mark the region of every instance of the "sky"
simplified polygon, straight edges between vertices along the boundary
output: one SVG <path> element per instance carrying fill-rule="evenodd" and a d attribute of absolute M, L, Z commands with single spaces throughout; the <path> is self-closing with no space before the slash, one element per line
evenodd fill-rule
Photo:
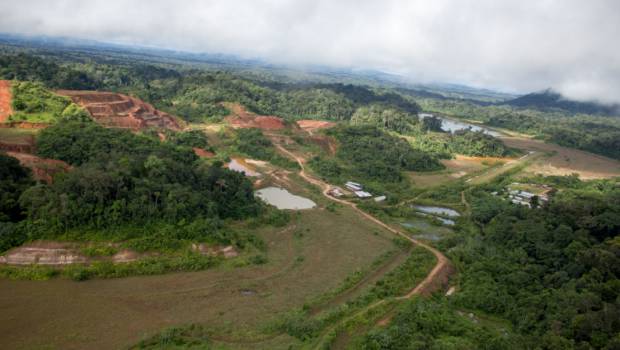
<path fill-rule="evenodd" d="M 324 65 L 338 68 L 371 69 L 402 75 L 414 82 L 455 83 L 516 93 L 525 93 L 552 88 L 573 99 L 620 103 L 620 0 L 375 0 L 246 0 L 102 0 L 0 0 L 0 32 L 39 35 L 64 36 L 135 45 L 150 46 L 196 52 L 220 53 L 290 65 Z"/>

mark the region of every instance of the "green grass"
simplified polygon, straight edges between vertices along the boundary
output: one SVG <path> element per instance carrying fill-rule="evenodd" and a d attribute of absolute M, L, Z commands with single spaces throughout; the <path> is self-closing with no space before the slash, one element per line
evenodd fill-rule
<path fill-rule="evenodd" d="M 210 331 L 208 335 L 217 335 L 223 347 L 237 347 L 227 342 L 260 339 L 272 336 L 273 332 L 268 326 L 291 310 L 301 309 L 306 301 L 339 287 L 343 280 L 360 268 L 364 269 L 386 252 L 394 249 L 393 235 L 362 219 L 349 208 L 342 207 L 335 213 L 320 209 L 301 211 L 292 217 L 293 230 L 285 227 L 260 226 L 253 231 L 265 242 L 266 263 L 260 265 L 248 264 L 238 267 L 230 260 L 204 271 L 150 275 L 141 277 L 106 279 L 97 278 L 78 283 L 65 278 L 52 278 L 46 281 L 14 281 L 0 278 L 0 307 L 8 323 L 0 320 L 0 327 L 14 335 L 3 340 L 3 345 L 9 348 L 19 346 L 34 348 L 45 346 L 65 349 L 69 344 L 82 348 L 123 348 L 160 333 L 162 329 L 188 324 L 200 324 Z M 251 348 L 287 348 L 289 344 L 299 344 L 297 340 L 285 335 L 258 345 Z M 61 328 L 81 335 L 78 340 L 55 327 L 59 319 L 63 319 Z M 17 327 L 25 323 L 31 323 L 34 327 Z M 251 291 L 251 295 L 242 295 L 241 290 Z M 103 338 L 99 336 L 102 332 L 113 335 Z M 67 298 L 67 290 L 71 290 L 72 298 Z"/>
<path fill-rule="evenodd" d="M 84 110 L 76 105 L 67 97 L 58 95 L 49 90 L 39 83 L 31 82 L 14 82 L 12 86 L 12 92 L 13 96 L 12 105 L 14 111 L 7 121 L 24 121 L 36 123 L 53 123 L 61 118 L 65 117 L 88 118 L 88 113 Z"/>

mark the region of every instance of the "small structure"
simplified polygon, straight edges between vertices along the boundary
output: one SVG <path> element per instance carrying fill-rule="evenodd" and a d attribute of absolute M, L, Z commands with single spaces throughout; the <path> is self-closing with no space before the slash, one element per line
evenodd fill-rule
<path fill-rule="evenodd" d="M 340 188 L 338 187 L 332 187 L 328 192 L 329 195 L 336 197 L 340 197 L 344 195 L 344 194 Z"/>
<path fill-rule="evenodd" d="M 386 197 L 385 195 L 381 195 L 383 196 L 378 196 L 374 198 L 375 203 L 376 202 L 380 202 L 385 201 Z"/>
<path fill-rule="evenodd" d="M 346 187 L 353 191 L 361 191 L 363 188 L 361 184 L 355 182 L 349 181 L 345 184 Z"/>
<path fill-rule="evenodd" d="M 356 191 L 354 192 L 357 197 L 362 198 L 369 198 L 373 196 L 368 192 L 363 191 L 359 190 L 361 191 Z"/>

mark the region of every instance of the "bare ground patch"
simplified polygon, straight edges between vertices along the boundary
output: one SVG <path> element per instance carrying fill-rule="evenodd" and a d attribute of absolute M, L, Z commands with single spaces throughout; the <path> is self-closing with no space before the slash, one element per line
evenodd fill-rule
<path fill-rule="evenodd" d="M 285 128 L 285 124 L 282 118 L 274 116 L 263 116 L 247 111 L 244 107 L 239 104 L 233 103 L 225 103 L 224 106 L 231 111 L 231 115 L 226 117 L 225 120 L 234 128 L 259 128 L 263 130 L 277 130 Z"/>
<path fill-rule="evenodd" d="M 8 118 L 12 113 L 12 100 L 11 85 L 10 81 L 6 80 L 0 80 L 0 123 L 6 122 Z"/>
<path fill-rule="evenodd" d="M 152 105 L 137 98 L 117 93 L 109 92 L 64 90 L 60 90 L 56 93 L 72 98 L 71 99 L 77 104 L 85 108 L 97 122 L 105 126 L 119 128 L 125 128 L 137 130 L 149 127 L 156 127 L 165 128 L 173 130 L 181 130 L 181 124 L 180 120 L 169 114 L 156 109 Z"/>
<path fill-rule="evenodd" d="M 577 173 L 583 179 L 591 179 L 608 178 L 620 176 L 620 161 L 583 151 L 560 146 L 553 144 L 545 143 L 539 140 L 515 137 L 506 137 L 501 139 L 507 146 L 531 151 L 535 151 L 552 154 L 548 157 L 541 157 L 528 167 L 527 172 L 538 173 L 545 175 L 558 175 L 562 176 Z"/>

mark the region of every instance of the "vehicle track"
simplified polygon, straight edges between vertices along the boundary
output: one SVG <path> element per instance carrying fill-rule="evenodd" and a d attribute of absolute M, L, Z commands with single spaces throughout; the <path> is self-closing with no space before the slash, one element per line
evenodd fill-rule
<path fill-rule="evenodd" d="M 359 215 L 393 233 L 394 234 L 430 251 L 435 257 L 437 261 L 430 273 L 423 280 L 404 295 L 396 298 L 398 300 L 404 300 L 409 299 L 415 295 L 427 295 L 446 284 L 449 276 L 454 272 L 454 270 L 449 260 L 438 250 L 424 243 L 409 236 L 401 231 L 394 228 L 366 212 L 358 208 L 356 204 L 339 198 L 333 197 L 328 193 L 331 187 L 328 183 L 317 179 L 309 175 L 305 170 L 305 164 L 306 160 L 302 157 L 296 155 L 282 146 L 280 143 L 274 142 L 275 147 L 281 152 L 292 158 L 299 164 L 300 168 L 299 175 L 306 181 L 322 189 L 322 194 L 330 200 L 350 207 L 356 211 Z M 332 326 L 325 331 L 316 344 L 315 349 L 319 349 L 323 344 L 325 337 L 333 331 L 340 325 L 372 309 L 385 303 L 387 299 L 382 299 L 368 306 L 351 316 Z M 385 325 L 389 323 L 391 315 L 376 322 L 381 325 Z"/>

